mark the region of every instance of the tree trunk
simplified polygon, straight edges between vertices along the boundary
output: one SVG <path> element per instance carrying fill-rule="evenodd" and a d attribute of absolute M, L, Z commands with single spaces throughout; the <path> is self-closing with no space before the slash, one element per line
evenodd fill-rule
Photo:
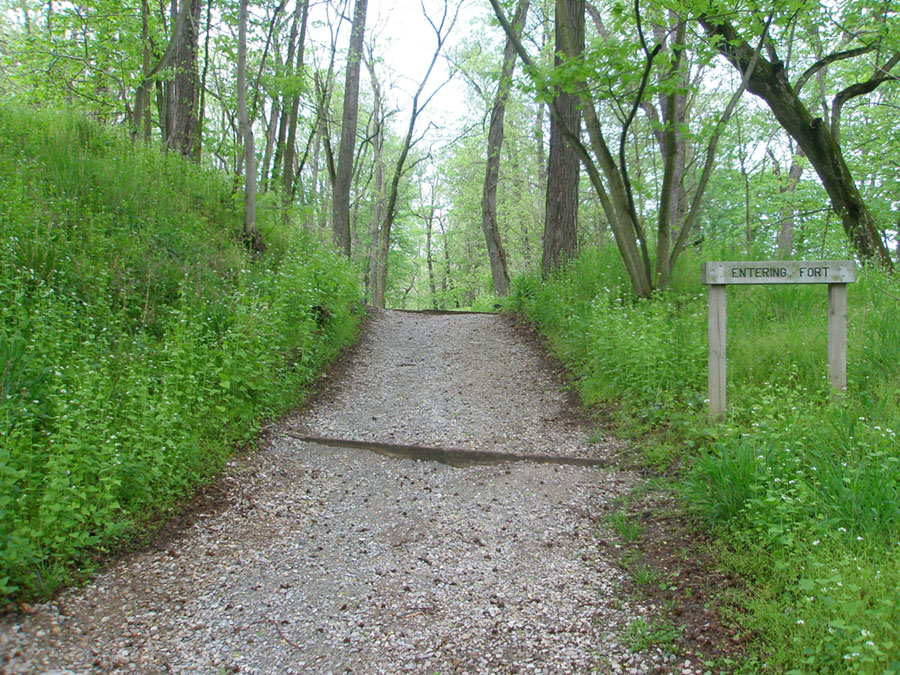
<path fill-rule="evenodd" d="M 777 248 L 779 260 L 788 258 L 793 254 L 794 216 L 794 210 L 788 201 L 786 196 L 780 211 L 781 215 L 777 239 Z M 787 196 L 794 193 L 803 171 L 803 166 L 797 161 L 802 155 L 802 149 L 797 154 L 793 155 L 787 178 L 783 179 L 778 160 L 770 150 L 769 154 L 773 161 L 774 170 L 777 178 L 784 182 L 779 189 L 780 194 Z"/>
<path fill-rule="evenodd" d="M 149 131 L 146 126 L 149 122 L 150 89 L 157 74 L 170 67 L 174 61 L 177 47 L 183 40 L 182 34 L 188 30 L 188 14 L 192 7 L 191 2 L 185 1 L 177 12 L 172 8 L 172 33 L 165 51 L 153 68 L 149 68 L 149 48 L 144 55 L 142 77 L 135 94 L 135 125 L 132 130 L 135 136 L 139 130 L 137 125 L 143 113 L 145 128 L 145 138 L 149 141 Z M 171 130 L 171 110 L 170 99 L 171 88 L 170 83 L 156 79 L 156 100 L 163 144 L 167 145 Z M 146 5 L 146 14 L 142 5 L 142 35 L 146 34 L 145 46 L 149 45 L 149 37 L 146 24 L 149 17 L 149 5 Z M 164 25 L 166 20 L 164 7 L 160 6 Z"/>
<path fill-rule="evenodd" d="M 372 141 L 373 145 L 375 181 L 375 191 L 372 224 L 372 232 L 369 262 L 369 279 L 372 302 L 373 306 L 378 306 L 377 299 L 384 296 L 384 289 L 376 290 L 379 262 L 379 243 L 381 227 L 385 204 L 384 173 L 384 115 L 381 88 L 374 66 L 374 59 L 370 53 L 366 61 L 373 90 L 373 116 L 375 127 Z"/>
<path fill-rule="evenodd" d="M 284 200 L 286 204 L 293 199 L 294 192 L 296 145 L 296 132 L 300 98 L 299 90 L 293 95 L 288 115 L 288 123 L 287 136 L 284 149 L 283 172 Z M 308 17 L 308 10 L 309 0 L 303 0 L 303 9 L 296 64 L 295 73 L 301 73 L 304 65 L 305 39 Z"/>
<path fill-rule="evenodd" d="M 260 172 L 263 179 L 263 192 L 268 192 L 270 183 L 270 166 L 274 149 L 277 132 L 282 115 L 278 105 L 279 97 L 276 96 L 272 99 L 269 120 L 266 130 L 266 143 L 263 154 L 263 158 Z"/>
<path fill-rule="evenodd" d="M 448 292 L 452 294 L 455 298 L 454 288 L 451 274 L 452 268 L 450 258 L 448 237 L 442 219 L 438 219 L 438 223 L 441 231 L 444 266 L 444 274 L 441 281 L 442 299 L 440 305 L 440 309 L 445 309 L 447 302 Z M 457 299 L 455 303 L 456 308 L 460 307 Z"/>
<path fill-rule="evenodd" d="M 580 128 L 580 114 L 579 97 L 556 88 L 554 105 L 558 114 L 551 117 L 550 141 L 542 265 L 542 274 L 547 275 L 570 258 L 574 257 L 577 251 L 577 233 L 576 228 L 578 204 L 579 156 L 567 141 L 563 126 L 578 136 Z M 584 47 L 584 23 L 585 9 L 584 0 L 556 0 L 556 66 L 562 65 L 561 52 L 573 57 L 579 55 Z M 563 31 L 571 31 L 575 44 L 566 46 L 563 37 Z M 568 20 L 568 25 L 562 25 Z"/>
<path fill-rule="evenodd" d="M 332 212 L 334 239 L 340 250 L 347 256 L 351 256 L 350 223 L 350 189 L 353 173 L 353 153 L 355 146 L 358 112 L 359 81 L 366 16 L 367 0 L 356 0 L 346 71 L 341 136 L 336 170 L 332 204 Z"/>
<path fill-rule="evenodd" d="M 497 220 L 496 196 L 504 131 L 505 106 L 510 92 L 516 57 L 515 48 L 512 40 L 508 39 L 504 50 L 500 80 L 491 113 L 487 147 L 487 161 L 482 198 L 482 226 L 490 261 L 494 293 L 499 297 L 505 297 L 509 291 L 509 276 L 505 251 L 503 247 Z M 513 24 L 521 34 L 528 10 L 529 0 L 519 0 Z"/>
<path fill-rule="evenodd" d="M 206 94 L 208 73 L 210 65 L 210 57 L 209 52 L 211 37 L 212 4 L 211 0 L 207 0 L 207 4 L 204 46 L 204 65 L 200 80 L 199 87 L 200 91 L 197 134 L 195 134 L 193 156 L 194 161 L 199 163 L 202 157 L 203 141 L 203 133 L 206 109 Z"/>
<path fill-rule="evenodd" d="M 273 163 L 272 178 L 274 183 L 280 176 L 284 188 L 283 203 L 285 207 L 289 204 L 295 160 L 295 144 L 288 150 L 287 143 L 296 144 L 296 118 L 299 107 L 299 88 L 295 82 L 289 99 L 287 95 L 282 95 L 282 105 L 283 109 Z M 297 0 L 291 26 L 286 63 L 286 75 L 290 78 L 298 78 L 302 72 L 304 59 L 304 47 L 308 10 L 308 0 Z"/>
<path fill-rule="evenodd" d="M 237 70 L 237 102 L 240 131 L 244 144 L 245 196 L 244 221 L 244 235 L 247 246 L 255 253 L 261 253 L 264 249 L 264 244 L 256 225 L 256 158 L 253 134 L 247 108 L 247 86 L 246 81 L 247 59 L 247 40 L 248 0 L 240 0 Z"/>
<path fill-rule="evenodd" d="M 432 308 L 438 310 L 437 294 L 434 270 L 434 265 L 432 245 L 432 238 L 433 224 L 435 213 L 435 206 L 433 202 L 430 207 L 429 214 L 426 220 L 426 261 L 428 273 L 428 279 Z"/>
<path fill-rule="evenodd" d="M 670 275 L 670 253 L 672 245 L 672 232 L 679 222 L 681 178 L 685 152 L 684 147 L 685 142 L 680 131 L 685 121 L 686 95 L 673 86 L 666 95 L 661 97 L 664 127 L 661 133 L 661 147 L 663 162 L 663 177 L 658 208 L 657 241 L 657 254 L 655 276 L 655 288 L 664 288 L 668 286 Z M 674 55 L 668 79 L 679 83 L 680 87 L 684 89 L 687 79 L 682 68 L 683 44 L 687 25 L 682 21 L 677 24 L 675 39 L 672 48 Z M 662 44 L 663 38 L 658 38 L 658 44 Z"/>
<path fill-rule="evenodd" d="M 176 41 L 173 66 L 175 71 L 173 90 L 173 99 L 171 133 L 168 139 L 168 147 L 177 151 L 188 158 L 195 158 L 195 139 L 199 129 L 199 90 L 198 53 L 199 27 L 201 11 L 201 0 L 181 0 L 189 6 L 186 16 L 185 25 Z"/>
<path fill-rule="evenodd" d="M 148 83 L 141 83 L 136 92 L 132 135 L 134 139 L 140 132 L 145 143 L 149 143 L 151 134 L 150 92 Z M 142 74 L 150 73 L 150 64 L 151 48 L 149 34 L 149 5 L 148 0 L 142 0 L 141 9 Z"/>
<path fill-rule="evenodd" d="M 841 219 L 844 231 L 857 254 L 864 260 L 874 259 L 887 268 L 893 268 L 892 262 L 873 217 L 865 204 L 828 124 L 822 118 L 814 118 L 789 83 L 783 63 L 760 58 L 748 84 L 748 90 L 766 103 L 783 129 L 794 139 L 810 161 L 830 199 L 832 207 Z M 754 52 L 753 48 L 741 37 L 730 23 L 719 17 L 701 16 L 700 22 L 708 35 L 715 40 L 716 47 L 731 64 L 741 72 L 745 72 Z"/>

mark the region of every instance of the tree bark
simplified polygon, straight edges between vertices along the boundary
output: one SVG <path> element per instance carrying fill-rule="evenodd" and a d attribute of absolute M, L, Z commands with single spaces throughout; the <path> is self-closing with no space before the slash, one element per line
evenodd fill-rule
<path fill-rule="evenodd" d="M 822 118 L 814 118 L 789 83 L 783 63 L 777 60 L 760 59 L 751 76 L 747 88 L 766 103 L 783 129 L 794 139 L 810 161 L 830 199 L 832 207 L 841 219 L 843 228 L 853 248 L 863 260 L 874 260 L 890 270 L 893 264 L 874 220 L 858 189 L 840 148 L 827 123 Z M 700 16 L 700 23 L 721 54 L 742 73 L 746 70 L 754 51 L 727 20 L 716 16 Z"/>
<path fill-rule="evenodd" d="M 132 139 L 140 133 L 145 143 L 149 143 L 151 134 L 150 93 L 149 86 L 143 81 L 136 91 L 134 116 L 132 130 Z M 150 12 L 148 0 L 142 0 L 141 9 L 142 73 L 150 73 L 150 64 L 151 48 L 149 34 L 149 16 Z"/>
<path fill-rule="evenodd" d="M 577 251 L 577 229 L 579 156 L 567 141 L 565 129 L 578 136 L 581 116 L 578 95 L 564 92 L 561 88 L 556 88 L 554 106 L 558 114 L 551 116 L 550 144 L 544 232 L 543 239 L 542 274 L 547 275 L 570 258 L 574 257 Z M 556 0 L 556 15 L 555 62 L 558 67 L 563 63 L 561 53 L 571 57 L 580 54 L 584 47 L 584 29 L 585 7 L 584 0 Z M 570 31 L 574 45 L 563 37 L 565 31 Z"/>
<path fill-rule="evenodd" d="M 293 129 L 294 133 L 292 142 L 296 144 L 296 114 L 294 110 L 295 100 L 299 110 L 299 87 L 294 83 L 294 90 L 289 97 L 285 94 L 281 96 L 283 109 L 273 161 L 272 176 L 273 184 L 280 177 L 287 196 L 292 185 L 286 177 L 288 173 L 292 174 L 294 170 L 295 148 L 288 151 L 286 145 L 289 139 L 293 120 Z M 308 0 L 297 0 L 295 7 L 289 36 L 288 51 L 285 66 L 285 75 L 290 78 L 297 78 L 302 71 L 304 56 L 304 47 L 308 9 Z M 285 208 L 290 200 L 286 199 L 284 203 Z"/>
<path fill-rule="evenodd" d="M 441 282 L 442 299 L 440 305 L 440 309 L 446 309 L 448 293 L 453 295 L 456 309 L 460 306 L 456 295 L 454 292 L 454 287 L 451 273 L 452 269 L 449 250 L 449 240 L 443 223 L 443 219 L 439 218 L 438 222 L 441 233 L 444 264 L 444 272 Z"/>
<path fill-rule="evenodd" d="M 256 158 L 253 134 L 247 108 L 247 86 L 246 81 L 247 59 L 247 40 L 248 0 L 240 0 L 237 70 L 237 102 L 240 130 L 244 145 L 245 194 L 244 219 L 244 235 L 246 245 L 255 253 L 260 254 L 264 249 L 264 243 L 256 225 Z"/>
<path fill-rule="evenodd" d="M 335 178 L 332 205 L 332 214 L 334 239 L 340 250 L 347 256 L 351 256 L 350 221 L 350 190 L 353 174 L 353 152 L 355 147 L 358 113 L 358 105 L 360 70 L 367 8 L 367 0 L 356 0 L 353 23 L 351 33 L 345 82 L 341 136 Z"/>
<path fill-rule="evenodd" d="M 428 280 L 431 299 L 432 309 L 438 310 L 436 284 L 434 270 L 434 266 L 432 240 L 433 224 L 436 208 L 434 191 L 437 185 L 433 185 L 432 198 L 432 202 L 429 208 L 429 212 L 426 218 L 426 261 L 428 273 Z"/>
<path fill-rule="evenodd" d="M 482 198 L 482 226 L 490 261 L 494 293 L 499 297 L 505 297 L 509 291 L 509 276 L 506 255 L 500 235 L 497 219 L 496 197 L 504 132 L 505 107 L 509 96 L 516 57 L 515 47 L 511 39 L 507 40 L 503 55 L 500 80 L 492 108 L 487 147 L 487 159 Z M 529 0 L 519 0 L 513 23 L 521 35 L 528 9 Z"/>
<path fill-rule="evenodd" d="M 300 97 L 299 90 L 293 95 L 288 115 L 288 123 L 287 136 L 284 149 L 283 172 L 283 190 L 285 205 L 292 201 L 294 193 L 294 189 L 296 154 L 296 134 Z M 308 12 L 309 0 L 303 0 L 303 9 L 296 64 L 295 73 L 301 73 L 304 66 L 305 40 L 308 18 Z"/>
<path fill-rule="evenodd" d="M 385 204 L 384 173 L 384 126 L 385 120 L 380 82 L 374 67 L 374 58 L 370 53 L 365 62 L 369 71 L 373 90 L 373 116 L 375 128 L 372 140 L 374 157 L 375 189 L 372 224 L 372 232 L 369 262 L 369 282 L 373 306 L 377 306 L 376 302 L 379 295 L 375 289 L 378 273 L 380 233 Z M 379 296 L 383 297 L 383 289 Z"/>
<path fill-rule="evenodd" d="M 779 260 L 788 258 L 793 254 L 794 210 L 785 198 L 780 211 L 781 215 L 777 239 L 777 249 Z M 778 192 L 783 195 L 793 194 L 798 184 L 803 171 L 803 166 L 797 161 L 802 155 L 802 150 L 792 157 L 792 161 L 786 179 L 783 178 L 778 161 L 771 149 L 768 153 L 773 162 L 774 170 L 776 176 L 782 184 Z"/>
<path fill-rule="evenodd" d="M 203 133 L 206 110 L 207 79 L 210 65 L 210 44 L 211 38 L 212 4 L 211 0 L 207 0 L 205 27 L 204 52 L 204 66 L 200 78 L 199 87 L 200 91 L 199 98 L 198 125 L 194 140 L 194 146 L 193 155 L 194 161 L 199 163 L 202 157 L 203 143 Z"/>
<path fill-rule="evenodd" d="M 187 30 L 188 14 L 192 6 L 190 1 L 185 1 L 177 12 L 172 14 L 172 33 L 165 51 L 153 67 L 149 69 L 149 50 L 145 53 L 142 77 L 135 94 L 135 123 L 143 116 L 147 126 L 149 115 L 150 89 L 152 84 L 156 81 L 157 103 L 163 140 L 166 144 L 170 134 L 170 121 L 168 96 L 166 92 L 167 84 L 154 79 L 157 74 L 170 67 L 174 61 L 177 47 L 182 40 L 182 33 Z M 149 5 L 146 16 L 142 8 L 142 34 L 145 29 L 145 25 L 149 12 Z M 139 130 L 136 124 L 131 131 L 136 135 Z M 165 23 L 165 8 L 161 8 L 163 22 Z M 145 127 L 145 136 L 149 141 L 149 133 Z M 149 35 L 147 35 L 147 45 L 149 45 Z M 138 111 L 144 111 L 143 115 Z"/>
<path fill-rule="evenodd" d="M 278 127 L 283 116 L 279 107 L 279 97 L 276 96 L 272 98 L 268 124 L 265 135 L 266 140 L 260 172 L 262 179 L 262 188 L 263 192 L 268 192 L 270 185 L 270 167 L 276 139 Z"/>
<path fill-rule="evenodd" d="M 168 147 L 191 159 L 195 158 L 195 142 L 199 129 L 199 80 L 198 61 L 199 29 L 201 10 L 201 0 L 182 0 L 188 7 L 184 26 L 176 40 L 173 65 L 175 70 L 173 89 L 174 98 L 171 133 L 168 139 Z"/>

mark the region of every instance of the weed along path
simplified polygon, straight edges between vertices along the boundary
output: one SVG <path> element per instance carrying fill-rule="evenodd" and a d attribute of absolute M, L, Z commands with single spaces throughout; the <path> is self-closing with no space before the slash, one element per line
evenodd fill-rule
<path fill-rule="evenodd" d="M 627 582 L 604 522 L 614 500 L 626 494 L 634 478 L 611 466 L 615 442 L 594 438 L 535 344 L 501 316 L 381 312 L 371 320 L 360 343 L 331 374 L 322 392 L 310 405 L 269 428 L 257 452 L 233 462 L 208 503 L 197 508 L 176 533 L 115 563 L 89 584 L 21 614 L 1 619 L 0 670 L 7 672 L 354 673 L 693 672 L 691 663 L 635 641 L 633 627 L 652 622 L 651 609 L 626 594 Z"/>

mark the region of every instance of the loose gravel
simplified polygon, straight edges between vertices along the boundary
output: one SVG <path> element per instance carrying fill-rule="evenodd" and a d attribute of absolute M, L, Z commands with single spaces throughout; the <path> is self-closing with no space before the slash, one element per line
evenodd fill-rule
<path fill-rule="evenodd" d="M 181 673 L 694 673 L 694 666 L 654 647 L 635 652 L 632 626 L 652 621 L 652 609 L 625 593 L 627 582 L 603 520 L 613 501 L 627 493 L 635 479 L 628 472 L 588 467 L 519 462 L 457 468 L 434 462 L 390 459 L 365 450 L 328 447 L 296 440 L 298 433 L 355 440 L 604 459 L 620 448 L 610 439 L 594 439 L 539 350 L 504 317 L 481 315 L 450 316 L 384 312 L 375 315 L 357 347 L 313 404 L 274 424 L 258 452 L 230 464 L 223 482 L 229 506 L 197 517 L 178 537 L 120 560 L 91 582 L 31 611 L 0 619 L 0 673 L 174 672 Z"/>

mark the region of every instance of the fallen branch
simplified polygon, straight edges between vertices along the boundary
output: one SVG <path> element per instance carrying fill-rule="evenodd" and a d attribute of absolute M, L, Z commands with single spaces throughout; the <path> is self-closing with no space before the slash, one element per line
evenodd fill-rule
<path fill-rule="evenodd" d="M 270 617 L 265 617 L 267 621 L 273 625 L 281 638 L 288 644 L 293 647 L 299 651 L 304 651 L 304 647 L 295 642 L 291 640 L 285 635 L 276 621 Z"/>

